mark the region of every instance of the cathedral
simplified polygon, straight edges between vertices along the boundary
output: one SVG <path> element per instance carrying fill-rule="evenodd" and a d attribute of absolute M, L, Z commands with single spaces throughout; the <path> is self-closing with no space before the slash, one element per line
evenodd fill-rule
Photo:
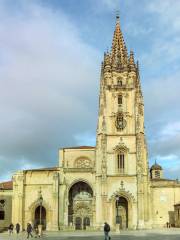
<path fill-rule="evenodd" d="M 13 224 L 20 223 L 22 230 L 26 228 L 27 223 L 31 223 L 35 226 L 42 223 L 44 229 L 52 231 L 81 230 L 101 230 L 104 222 L 108 222 L 113 230 L 162 228 L 167 226 L 180 227 L 180 181 L 163 178 L 163 168 L 156 163 L 149 168 L 148 154 L 144 124 L 144 105 L 138 62 L 135 62 L 133 52 L 128 52 L 120 26 L 119 17 L 117 15 L 111 50 L 106 52 L 101 67 L 99 101 L 99 109 L 96 134 L 96 146 L 78 146 L 59 149 L 59 163 L 58 167 L 25 170 L 16 172 L 12 177 L 12 181 L 0 183 L 0 229 L 4 229 L 12 222 Z"/>

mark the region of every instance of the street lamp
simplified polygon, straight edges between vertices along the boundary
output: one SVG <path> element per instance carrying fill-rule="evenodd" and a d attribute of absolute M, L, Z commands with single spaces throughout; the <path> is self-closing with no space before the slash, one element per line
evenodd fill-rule
<path fill-rule="evenodd" d="M 40 210 L 40 226 L 42 222 L 42 207 L 43 199 L 41 191 L 40 192 L 39 200 Z"/>
<path fill-rule="evenodd" d="M 120 216 L 118 214 L 118 206 L 119 200 L 119 196 L 116 196 L 116 224 L 119 224 L 120 222 Z"/>

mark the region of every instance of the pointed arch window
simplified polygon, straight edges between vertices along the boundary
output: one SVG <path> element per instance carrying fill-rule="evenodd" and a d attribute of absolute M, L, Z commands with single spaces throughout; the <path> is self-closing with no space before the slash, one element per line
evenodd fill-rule
<path fill-rule="evenodd" d="M 123 83 L 122 84 L 122 79 L 123 78 L 119 77 L 117 79 L 117 85 L 121 87 Z"/>
<path fill-rule="evenodd" d="M 125 157 L 124 153 L 118 153 L 117 156 L 117 169 L 119 173 L 124 173 L 125 171 Z"/>
<path fill-rule="evenodd" d="M 118 79 L 117 84 L 119 85 L 117 86 L 122 86 L 122 80 Z"/>

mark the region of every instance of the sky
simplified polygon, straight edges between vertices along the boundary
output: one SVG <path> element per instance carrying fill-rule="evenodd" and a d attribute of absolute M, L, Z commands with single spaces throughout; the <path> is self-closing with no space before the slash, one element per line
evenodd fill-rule
<path fill-rule="evenodd" d="M 150 166 L 156 161 L 163 167 L 166 178 L 180 178 L 180 40 L 180 0 L 174 0 L 125 0 L 9 0 L 0 0 L 0 147 L 0 181 L 9 180 L 16 170 L 58 166 L 58 149 L 63 147 L 83 145 L 95 145 L 98 104 L 100 69 L 101 62 L 103 58 L 104 51 L 111 48 L 112 38 L 115 25 L 115 17 L 117 10 L 120 15 L 121 28 L 129 51 L 134 50 L 136 60 L 140 62 L 141 81 L 145 105 L 145 123 Z"/>

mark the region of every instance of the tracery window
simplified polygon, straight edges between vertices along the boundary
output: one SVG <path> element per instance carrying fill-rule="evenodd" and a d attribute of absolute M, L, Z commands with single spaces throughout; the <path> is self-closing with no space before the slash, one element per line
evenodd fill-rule
<path fill-rule="evenodd" d="M 125 155 L 122 153 L 118 154 L 117 155 L 117 168 L 118 172 L 123 173 L 124 173 L 125 167 Z"/>

